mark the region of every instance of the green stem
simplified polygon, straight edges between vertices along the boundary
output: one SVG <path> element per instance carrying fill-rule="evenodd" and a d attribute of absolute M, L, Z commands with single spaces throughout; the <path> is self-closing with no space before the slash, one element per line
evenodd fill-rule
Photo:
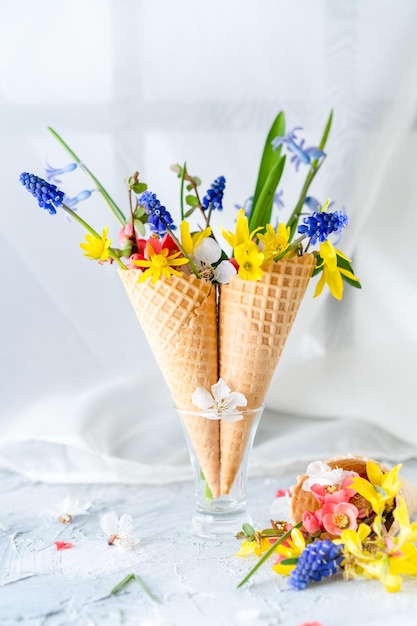
<path fill-rule="evenodd" d="M 48 127 L 48 129 L 55 138 L 77 163 L 86 174 L 88 174 L 95 184 L 115 216 L 122 225 L 123 227 L 126 223 L 126 218 L 120 209 L 100 182 L 83 162 L 79 158 L 60 136 L 52 127 Z"/>
<path fill-rule="evenodd" d="M 266 552 L 252 569 L 247 575 L 237 586 L 238 589 L 245 584 L 250 578 L 273 553 L 279 545 L 283 543 L 286 539 L 290 537 L 293 528 L 299 528 L 302 526 L 302 522 L 295 525 L 271 546 L 271 548 Z"/>
<path fill-rule="evenodd" d="M 101 236 L 86 222 L 75 212 L 64 204 L 61 205 L 63 211 L 64 210 L 73 218 L 77 221 L 91 234 L 101 240 Z M 109 248 L 109 255 L 113 260 L 117 262 L 119 266 L 123 269 L 127 269 L 127 268 L 111 248 Z"/>
<path fill-rule="evenodd" d="M 287 222 L 286 226 L 289 226 L 291 230 L 290 236 L 292 236 L 299 218 L 309 188 L 321 166 L 324 161 L 324 158 L 317 166 L 315 161 L 313 162 L 312 167 L 308 173 L 300 194 L 299 199 L 290 217 Z"/>
<path fill-rule="evenodd" d="M 141 588 L 146 594 L 151 599 L 155 602 L 159 602 L 158 600 L 140 578 L 140 577 L 133 573 L 129 574 L 110 591 L 110 595 L 113 595 L 117 593 L 132 580 L 135 580 Z"/>
<path fill-rule="evenodd" d="M 186 173 L 186 162 L 184 162 L 184 165 L 181 174 L 180 198 L 181 219 L 183 222 L 184 218 L 184 185 Z"/>

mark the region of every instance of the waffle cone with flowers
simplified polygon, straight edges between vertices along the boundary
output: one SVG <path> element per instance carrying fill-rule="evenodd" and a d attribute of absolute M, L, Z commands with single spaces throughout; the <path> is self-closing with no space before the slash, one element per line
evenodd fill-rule
<path fill-rule="evenodd" d="M 247 399 L 247 409 L 254 409 L 262 406 L 274 372 L 292 327 L 315 265 L 315 257 L 310 253 L 299 257 L 284 258 L 267 266 L 261 279 L 257 281 L 243 280 L 238 276 L 233 276 L 228 285 L 222 285 L 220 291 L 219 325 L 220 377 L 234 390 L 244 394 Z M 226 422 L 222 420 L 220 425 L 221 493 L 226 495 L 232 486 L 242 460 L 247 444 L 253 419 L 245 419 L 235 422 Z"/>
<path fill-rule="evenodd" d="M 290 488 L 290 513 L 294 523 L 298 523 L 302 521 L 303 513 L 307 511 L 314 512 L 321 506 L 311 491 L 307 491 L 303 490 L 303 485 L 309 475 L 305 474 L 297 477 L 297 483 Z M 348 471 L 354 471 L 361 477 L 367 479 L 366 465 L 369 460 L 377 465 L 383 473 L 387 473 L 389 470 L 386 466 L 379 462 L 364 456 L 338 456 L 324 462 L 333 469 L 339 468 Z M 417 486 L 406 479 L 400 478 L 401 488 L 398 494 L 405 500 L 410 518 L 417 510 Z M 395 521 L 387 528 L 387 533 L 391 535 L 396 533 L 398 527 Z"/>
<path fill-rule="evenodd" d="M 217 321 L 215 288 L 210 282 L 199 279 L 194 275 L 183 274 L 168 278 L 162 277 L 154 284 L 149 280 L 139 283 L 140 271 L 132 269 L 119 271 L 119 275 L 158 364 L 169 388 L 176 407 L 185 411 L 196 411 L 191 401 L 192 395 L 197 387 L 209 387 L 218 381 Z M 219 422 L 181 413 L 182 419 L 199 461 L 206 480 L 214 497 L 219 497 L 219 474 L 220 464 L 219 441 Z"/>

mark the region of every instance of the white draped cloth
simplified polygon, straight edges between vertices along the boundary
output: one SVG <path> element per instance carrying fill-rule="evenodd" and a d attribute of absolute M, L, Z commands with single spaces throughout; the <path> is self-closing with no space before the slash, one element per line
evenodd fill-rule
<path fill-rule="evenodd" d="M 2 4 L 0 102 L 2 196 L 0 243 L 2 301 L 0 333 L 0 465 L 46 481 L 166 482 L 190 477 L 187 452 L 169 394 L 115 270 L 86 260 L 78 247 L 84 236 L 78 224 L 44 213 L 18 183 L 19 173 L 27 170 L 43 176 L 45 161 L 60 167 L 71 160 L 45 128 L 53 126 L 127 211 L 123 180 L 137 170 L 171 213 L 178 218 L 179 182 L 169 166 L 187 161 L 189 172 L 201 176 L 204 189 L 221 173 L 228 179 L 222 221 L 232 227 L 235 207 L 252 194 L 266 131 L 279 109 L 286 112 L 287 127 L 302 126 L 308 144 L 317 143 L 331 108 L 335 114 L 325 163 L 310 191 L 321 201 L 331 196 L 339 210 L 345 206 L 351 222 L 339 246 L 352 260 L 363 290 L 346 288 L 342 303 L 325 294 L 314 300 L 311 283 L 272 383 L 251 460 L 252 472 L 273 473 L 297 463 L 344 453 L 365 454 L 395 461 L 417 456 L 416 374 L 417 370 L 417 281 L 414 267 L 417 224 L 417 179 L 415 170 L 417 102 L 417 5 L 413 0 L 391 3 L 387 0 L 343 1 L 237 0 L 194 3 L 190 0 L 160 1 L 63 0 L 59 3 L 19 1 Z M 88 201 L 79 205 L 79 213 L 99 230 L 108 224 L 114 241 L 119 228 L 96 192 Z M 282 185 L 287 212 L 291 210 L 304 178 L 287 163 Z M 80 171 L 62 177 L 62 187 L 70 196 L 95 186 Z"/>

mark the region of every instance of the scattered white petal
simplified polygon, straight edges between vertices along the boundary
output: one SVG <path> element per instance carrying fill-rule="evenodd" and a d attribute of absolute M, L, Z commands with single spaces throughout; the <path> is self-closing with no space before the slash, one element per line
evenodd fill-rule
<path fill-rule="evenodd" d="M 76 516 L 85 515 L 87 514 L 91 504 L 90 502 L 81 503 L 77 497 L 70 496 L 66 496 L 55 502 L 55 507 L 53 510 L 44 512 L 48 517 L 52 517 L 59 520 L 63 524 L 71 523 Z"/>
<path fill-rule="evenodd" d="M 108 545 L 114 545 L 124 550 L 130 550 L 140 541 L 133 534 L 133 519 L 131 515 L 125 513 L 119 518 L 115 512 L 111 512 L 102 516 L 100 520 L 100 526 L 107 537 Z"/>

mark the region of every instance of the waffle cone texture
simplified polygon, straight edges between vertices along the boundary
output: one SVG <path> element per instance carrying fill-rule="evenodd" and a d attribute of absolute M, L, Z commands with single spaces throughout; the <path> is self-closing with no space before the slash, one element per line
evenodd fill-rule
<path fill-rule="evenodd" d="M 294 523 L 301 522 L 304 511 L 310 511 L 314 512 L 320 506 L 316 499 L 310 491 L 303 491 L 302 487 L 304 482 L 308 477 L 307 475 L 302 475 L 297 478 L 297 483 L 290 490 L 290 512 Z M 366 467 L 367 462 L 370 461 L 378 465 L 381 471 L 385 473 L 389 471 L 384 465 L 374 460 L 367 457 L 357 456 L 349 456 L 343 457 L 341 456 L 325 461 L 332 469 L 339 468 L 348 471 L 356 471 L 362 478 L 367 478 Z M 406 479 L 401 479 L 402 486 L 398 495 L 404 498 L 410 517 L 417 511 L 417 486 Z M 390 536 L 397 531 L 397 525 L 394 521 L 387 532 Z"/>
<path fill-rule="evenodd" d="M 247 446 L 254 417 L 250 416 L 233 423 L 188 415 L 186 411 L 197 411 L 190 398 L 198 386 L 210 390 L 220 376 L 233 391 L 238 391 L 247 397 L 247 409 L 254 409 L 262 406 L 274 372 L 302 301 L 315 264 L 315 255 L 306 254 L 270 264 L 259 281 L 246 281 L 236 276 L 232 277 L 229 284 L 220 286 L 220 306 L 216 302 L 216 289 L 211 283 L 187 274 L 160 279 L 154 284 L 149 281 L 138 283 L 138 270 L 119 270 L 119 274 L 146 337 L 171 393 L 175 406 L 185 411 L 181 413 L 183 423 L 213 497 L 229 493 L 238 471 Z"/>
<path fill-rule="evenodd" d="M 247 409 L 255 409 L 263 404 L 273 376 L 308 285 L 315 263 L 314 255 L 307 254 L 301 257 L 294 257 L 270 264 L 259 281 L 245 281 L 236 276 L 232 277 L 228 285 L 222 285 L 220 289 L 219 324 L 220 376 L 231 388 L 244 394 L 248 401 Z M 244 419 L 237 422 L 229 423 L 222 420 L 220 424 L 221 490 L 224 495 L 230 490 L 239 468 L 246 448 L 253 419 Z"/>
<path fill-rule="evenodd" d="M 195 412 L 196 408 L 191 401 L 192 394 L 198 386 L 209 388 L 218 381 L 217 321 L 215 289 L 211 283 L 198 279 L 193 275 L 174 276 L 168 279 L 162 278 L 153 284 L 149 281 L 137 283 L 139 275 L 137 270 L 119 270 L 119 274 L 138 319 L 170 391 L 176 407 Z M 183 423 L 197 456 L 209 487 L 215 498 L 219 495 L 219 478 L 220 462 L 219 439 L 219 422 L 201 417 L 182 415 Z"/>

